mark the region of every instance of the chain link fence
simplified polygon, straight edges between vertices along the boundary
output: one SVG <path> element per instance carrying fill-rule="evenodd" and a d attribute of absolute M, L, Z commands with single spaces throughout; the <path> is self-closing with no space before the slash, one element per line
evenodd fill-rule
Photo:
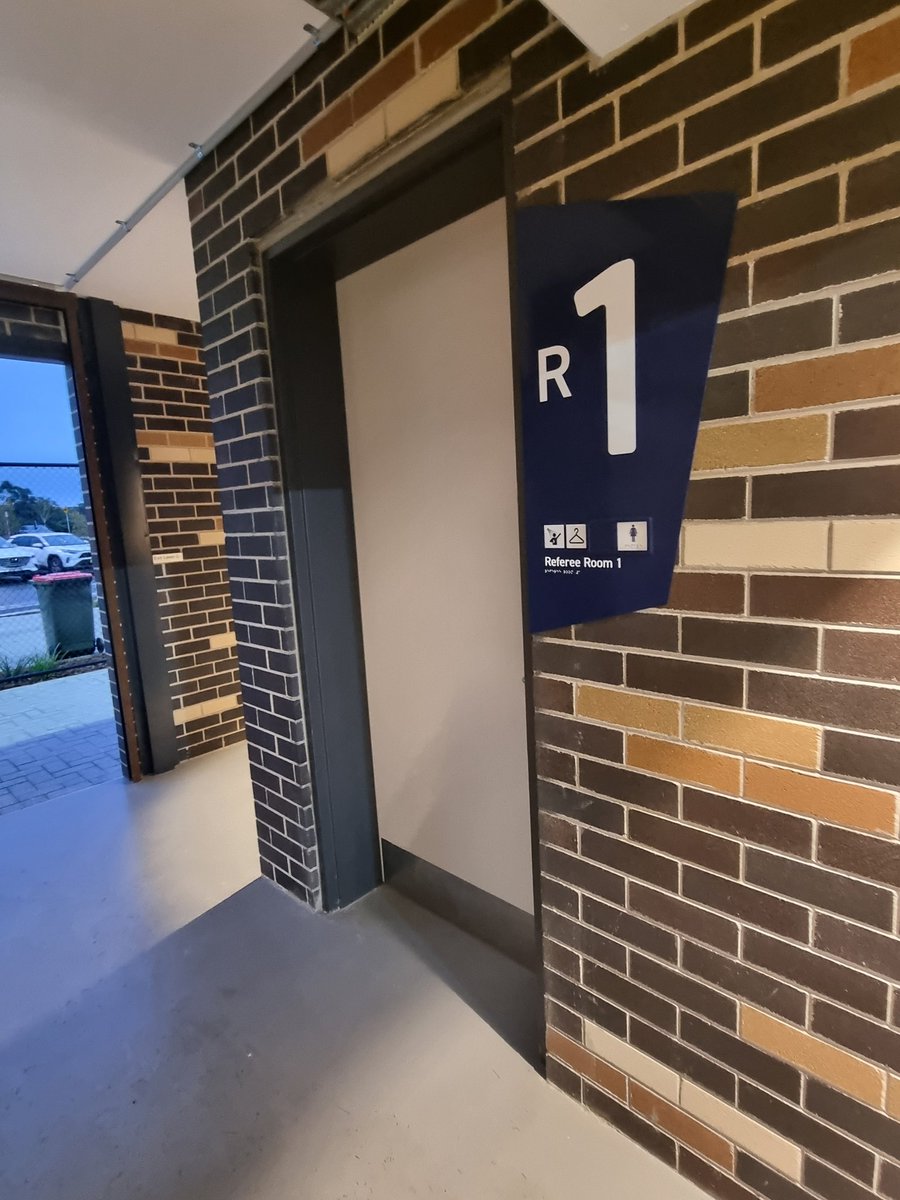
<path fill-rule="evenodd" d="M 81 668 L 104 665 L 107 660 L 102 640 L 96 566 L 90 540 L 90 526 L 78 465 L 0 462 L 0 686 Z"/>

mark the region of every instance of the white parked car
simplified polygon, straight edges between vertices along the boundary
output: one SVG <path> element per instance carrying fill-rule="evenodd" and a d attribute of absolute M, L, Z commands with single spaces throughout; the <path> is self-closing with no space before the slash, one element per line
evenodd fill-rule
<path fill-rule="evenodd" d="M 28 551 L 32 556 L 36 570 L 52 573 L 70 570 L 93 570 L 91 548 L 88 542 L 70 533 L 44 532 L 17 533 L 9 539 L 11 543 Z"/>
<path fill-rule="evenodd" d="M 28 548 L 14 544 L 5 538 L 0 537 L 0 579 L 12 579 L 22 581 L 28 581 L 36 571 L 33 555 Z"/>

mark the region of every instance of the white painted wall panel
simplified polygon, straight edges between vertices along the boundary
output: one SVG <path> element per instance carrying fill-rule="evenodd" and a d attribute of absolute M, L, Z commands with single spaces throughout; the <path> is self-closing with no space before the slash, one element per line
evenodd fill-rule
<path fill-rule="evenodd" d="M 517 495 L 505 205 L 500 201 L 339 282 L 338 295 L 378 817 L 383 837 L 524 910 L 533 908 L 519 564 Z"/>

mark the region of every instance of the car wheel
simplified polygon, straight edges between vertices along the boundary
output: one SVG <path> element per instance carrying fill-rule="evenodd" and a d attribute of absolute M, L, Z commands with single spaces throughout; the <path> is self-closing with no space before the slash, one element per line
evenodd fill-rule
<path fill-rule="evenodd" d="M 62 560 L 56 555 L 49 555 L 47 560 L 48 570 L 49 573 L 57 573 L 62 572 L 63 568 Z"/>

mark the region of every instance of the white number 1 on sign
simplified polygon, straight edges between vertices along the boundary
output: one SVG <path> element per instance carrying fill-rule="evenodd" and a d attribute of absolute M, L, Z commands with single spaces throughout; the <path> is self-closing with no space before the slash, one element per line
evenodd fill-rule
<path fill-rule="evenodd" d="M 602 307 L 606 309 L 607 442 L 609 455 L 621 455 L 635 453 L 637 440 L 636 417 L 635 287 L 635 265 L 633 259 L 626 259 L 612 265 L 575 292 L 574 301 L 578 316 L 584 317 Z"/>

